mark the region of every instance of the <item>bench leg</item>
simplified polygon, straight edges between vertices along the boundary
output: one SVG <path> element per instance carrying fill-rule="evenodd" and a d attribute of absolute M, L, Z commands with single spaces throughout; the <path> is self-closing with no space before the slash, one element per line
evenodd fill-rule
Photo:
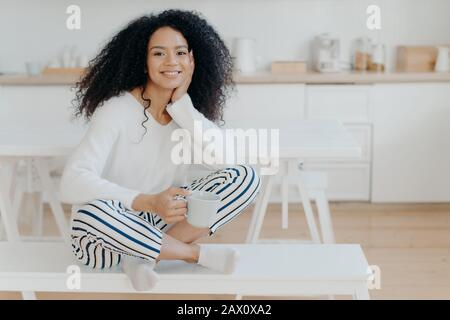
<path fill-rule="evenodd" d="M 23 300 L 37 300 L 37 298 L 34 292 L 32 291 L 23 291 L 22 294 Z"/>

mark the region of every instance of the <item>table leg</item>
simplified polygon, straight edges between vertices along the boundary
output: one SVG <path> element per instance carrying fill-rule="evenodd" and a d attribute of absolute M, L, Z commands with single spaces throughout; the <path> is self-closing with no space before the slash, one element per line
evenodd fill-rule
<path fill-rule="evenodd" d="M 282 179 L 281 189 L 282 203 L 282 228 L 287 230 L 288 226 L 288 175 L 287 171 L 283 176 Z"/>
<path fill-rule="evenodd" d="M 20 220 L 19 213 L 19 211 L 21 207 L 23 199 L 24 193 L 24 192 L 19 186 L 17 189 L 16 187 L 14 199 L 12 203 L 13 209 L 14 214 L 15 212 L 15 218 L 18 224 Z"/>
<path fill-rule="evenodd" d="M 43 235 L 43 193 L 40 191 L 36 191 L 38 192 L 34 192 L 32 196 L 33 206 L 34 209 L 32 213 L 33 214 L 32 219 L 32 231 L 33 235 L 40 237 Z"/>
<path fill-rule="evenodd" d="M 257 196 L 255 200 L 255 206 L 253 211 L 251 220 L 249 226 L 247 235 L 246 239 L 246 243 L 250 242 L 253 235 L 259 211 L 260 211 L 262 195 L 265 191 L 266 179 L 262 178 L 261 179 L 261 190 L 260 192 Z"/>
<path fill-rule="evenodd" d="M 328 201 L 325 195 L 324 191 L 319 191 L 316 196 L 316 202 L 319 219 L 321 229 L 322 233 L 323 243 L 335 243 L 335 239 L 334 234 L 332 222 L 329 208 Z"/>
<path fill-rule="evenodd" d="M 55 189 L 53 185 L 53 181 L 51 180 L 48 167 L 45 159 L 37 158 L 39 159 L 35 159 L 35 162 L 39 177 L 42 183 L 43 191 L 47 192 L 51 209 L 59 229 L 61 235 L 65 241 L 69 242 L 69 228 L 64 213 L 61 203 L 57 198 Z"/>
<path fill-rule="evenodd" d="M 317 244 L 321 243 L 321 242 L 317 226 L 315 221 L 314 214 L 311 204 L 309 195 L 305 186 L 302 178 L 300 174 L 297 180 L 297 184 L 300 196 L 301 196 L 302 205 L 304 209 L 307 222 L 309 230 L 310 230 L 312 241 Z"/>
<path fill-rule="evenodd" d="M 262 202 L 257 206 L 259 211 L 254 212 L 254 219 L 252 219 L 252 225 L 250 226 L 250 230 L 247 236 L 246 243 L 255 243 L 258 239 L 266 212 L 268 204 L 275 175 L 266 176 L 262 177 L 263 180 L 267 179 L 267 183 L 263 185 L 263 189 L 260 201 Z"/>
<path fill-rule="evenodd" d="M 11 159 L 2 159 L 0 169 L 0 212 L 4 226 L 7 238 L 10 241 L 20 241 L 20 235 L 17 223 L 16 222 L 16 216 L 13 207 L 10 195 L 10 182 L 13 172 L 15 165 L 15 160 Z"/>
<path fill-rule="evenodd" d="M 16 189 L 20 189 L 17 186 L 17 172 L 19 160 L 13 158 L 10 158 L 3 160 L 5 162 L 4 166 L 8 169 L 5 171 L 2 179 L 4 180 L 4 185 L 6 189 L 4 193 L 8 195 L 11 202 L 12 210 L 13 214 L 10 215 L 15 217 L 17 225 L 19 224 L 18 215 L 22 198 L 22 194 Z M 6 161 L 8 162 L 6 165 Z"/>

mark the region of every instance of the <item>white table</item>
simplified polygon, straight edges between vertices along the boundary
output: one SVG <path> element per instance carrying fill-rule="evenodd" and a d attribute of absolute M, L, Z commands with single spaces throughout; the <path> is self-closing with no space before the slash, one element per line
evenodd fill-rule
<path fill-rule="evenodd" d="M 48 194 L 50 205 L 54 214 L 61 233 L 66 237 L 68 231 L 61 206 L 51 182 L 45 159 L 52 157 L 70 155 L 81 139 L 86 129 L 82 122 L 56 121 L 50 127 L 48 115 L 40 115 L 32 112 L 24 113 L 7 113 L 0 108 L 0 178 L 0 210 L 7 234 L 9 240 L 19 239 L 19 233 L 15 222 L 12 202 L 10 196 L 10 185 L 14 172 L 15 165 L 19 159 L 28 158 L 34 161 L 41 181 Z M 353 138 L 337 120 L 305 120 L 296 122 L 294 126 L 290 125 L 283 126 L 279 132 L 280 139 L 279 152 L 280 163 L 286 163 L 291 164 L 312 158 L 317 159 L 358 157 L 362 151 Z M 255 208 L 247 241 L 255 241 L 259 234 L 265 214 L 275 175 L 263 176 L 263 185 L 260 198 Z M 300 177 L 298 185 L 314 242 L 320 243 L 319 236 L 316 228 L 308 195 Z"/>
<path fill-rule="evenodd" d="M 79 142 L 86 129 L 81 121 L 71 123 L 68 119 L 52 119 L 51 115 L 34 112 L 16 112 L 4 106 L 0 106 L 0 209 L 1 217 L 4 223 L 6 234 L 9 241 L 19 241 L 20 237 L 16 220 L 16 215 L 11 196 L 12 181 L 16 172 L 18 162 L 22 159 L 32 161 L 44 190 L 48 195 L 51 208 L 61 234 L 67 241 L 69 229 L 64 217 L 64 213 L 60 202 L 56 196 L 56 191 L 51 180 L 47 160 L 52 157 L 67 156 L 72 152 Z"/>
<path fill-rule="evenodd" d="M 296 169 L 301 169 L 301 165 L 305 160 L 312 159 L 316 159 L 357 158 L 361 156 L 361 148 L 353 137 L 338 120 L 329 120 L 308 120 L 298 121 L 293 125 L 286 125 L 279 129 L 279 159 L 280 170 L 277 175 L 282 175 L 282 202 L 283 216 L 287 216 L 287 206 L 288 202 L 287 193 L 287 185 L 288 175 L 292 175 Z M 257 242 L 259 236 L 276 175 L 261 176 L 263 183 L 258 200 L 256 203 L 247 237 L 246 242 L 251 243 Z M 300 194 L 312 240 L 315 243 L 321 243 L 319 233 L 315 221 L 309 195 L 301 173 L 295 176 L 297 185 Z M 327 218 L 330 221 L 325 221 L 324 226 L 331 229 L 331 219 Z M 246 128 L 245 124 L 240 125 L 240 127 Z M 238 125 L 233 125 L 233 127 L 238 127 Z M 277 159 L 272 159 L 272 161 L 277 161 Z"/>

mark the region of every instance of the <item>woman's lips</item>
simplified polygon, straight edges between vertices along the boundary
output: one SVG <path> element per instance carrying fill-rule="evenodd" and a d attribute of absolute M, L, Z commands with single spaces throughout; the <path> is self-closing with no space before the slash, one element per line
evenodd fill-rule
<path fill-rule="evenodd" d="M 166 72 L 161 72 L 165 77 L 170 78 L 177 78 L 181 73 L 181 71 L 164 71 Z"/>

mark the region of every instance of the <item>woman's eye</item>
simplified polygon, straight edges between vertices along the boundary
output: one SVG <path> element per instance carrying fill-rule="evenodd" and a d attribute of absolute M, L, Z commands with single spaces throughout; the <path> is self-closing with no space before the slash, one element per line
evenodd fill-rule
<path fill-rule="evenodd" d="M 152 55 L 157 56 L 161 56 L 165 54 L 162 52 L 156 52 Z M 182 51 L 177 53 L 179 55 L 186 55 L 187 53 Z"/>

